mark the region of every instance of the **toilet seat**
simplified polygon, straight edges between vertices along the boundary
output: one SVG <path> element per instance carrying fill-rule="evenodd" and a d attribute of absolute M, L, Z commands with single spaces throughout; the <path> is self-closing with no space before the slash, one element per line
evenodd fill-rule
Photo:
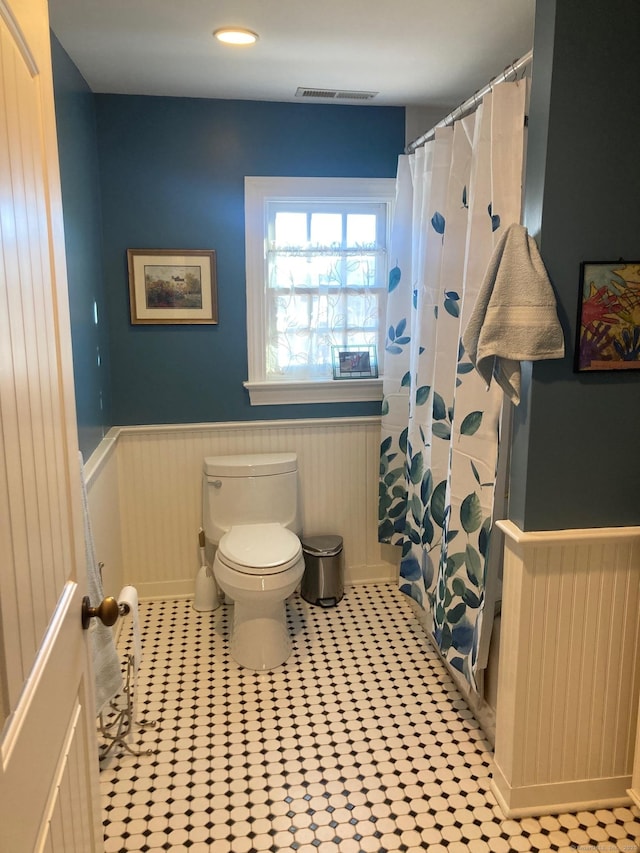
<path fill-rule="evenodd" d="M 300 560 L 302 549 L 300 541 L 296 535 L 278 523 L 235 525 L 220 539 L 217 556 L 223 564 L 236 571 L 254 575 L 268 575 L 283 572 L 292 567 Z"/>

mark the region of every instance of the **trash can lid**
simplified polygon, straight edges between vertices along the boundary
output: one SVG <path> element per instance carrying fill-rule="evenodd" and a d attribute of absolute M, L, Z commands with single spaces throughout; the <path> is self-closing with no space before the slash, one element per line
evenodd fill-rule
<path fill-rule="evenodd" d="M 315 536 L 304 537 L 301 539 L 303 551 L 310 554 L 325 556 L 332 556 L 338 554 L 342 548 L 343 540 L 341 536 L 337 535 L 319 535 Z"/>

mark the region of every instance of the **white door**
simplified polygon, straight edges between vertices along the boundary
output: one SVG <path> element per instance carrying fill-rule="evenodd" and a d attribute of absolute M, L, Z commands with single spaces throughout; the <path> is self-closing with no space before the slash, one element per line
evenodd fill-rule
<path fill-rule="evenodd" d="M 63 237 L 46 0 L 0 0 L 0 852 L 5 853 L 93 853 L 102 850 L 93 688 L 90 678 L 87 636 L 81 625 L 81 601 L 86 580 Z"/>

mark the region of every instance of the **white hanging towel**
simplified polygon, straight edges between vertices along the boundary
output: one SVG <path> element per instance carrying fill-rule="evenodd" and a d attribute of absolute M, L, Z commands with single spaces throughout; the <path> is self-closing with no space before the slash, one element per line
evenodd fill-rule
<path fill-rule="evenodd" d="M 555 295 L 536 244 L 523 225 L 513 224 L 505 232 L 495 247 L 478 294 L 477 300 L 463 336 L 463 343 L 471 361 L 488 386 L 493 377 L 510 400 L 516 405 L 520 403 L 521 362 L 561 358 L 564 354 L 564 341 L 562 329 L 558 319 Z"/>
<path fill-rule="evenodd" d="M 96 714 L 100 713 L 106 704 L 116 696 L 122 688 L 123 678 L 111 628 L 104 625 L 98 618 L 93 618 L 89 628 L 91 641 L 95 688 Z M 102 582 L 99 566 L 96 560 L 94 544 L 90 523 L 86 485 L 84 475 L 82 454 L 80 454 L 80 462 L 87 576 L 87 590 L 92 606 L 98 606 L 104 597 Z"/>

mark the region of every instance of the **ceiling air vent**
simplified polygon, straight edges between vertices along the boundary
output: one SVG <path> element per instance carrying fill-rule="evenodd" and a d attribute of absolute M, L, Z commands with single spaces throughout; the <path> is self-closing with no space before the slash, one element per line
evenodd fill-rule
<path fill-rule="evenodd" d="M 295 94 L 296 97 L 313 99 L 313 98 L 337 100 L 370 100 L 376 96 L 378 92 L 350 90 L 321 89 L 304 87 L 298 87 Z"/>

